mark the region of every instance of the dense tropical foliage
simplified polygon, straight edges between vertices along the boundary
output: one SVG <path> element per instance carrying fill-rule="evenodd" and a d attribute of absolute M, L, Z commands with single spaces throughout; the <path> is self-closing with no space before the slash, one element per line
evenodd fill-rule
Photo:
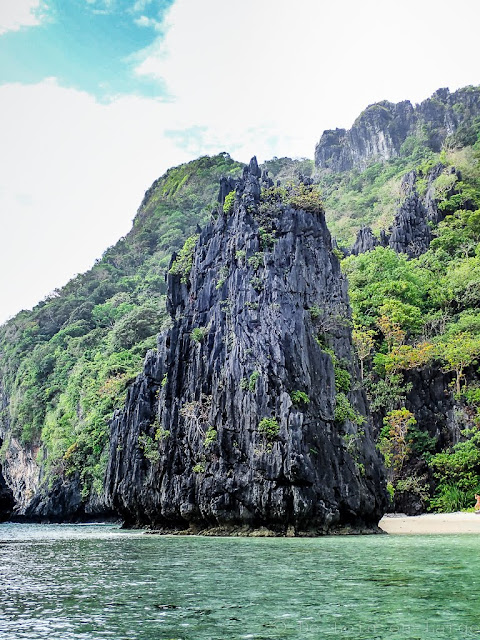
<path fill-rule="evenodd" d="M 473 505 L 475 493 L 480 490 L 480 380 L 478 374 L 480 349 L 480 135 L 474 145 L 460 149 L 445 150 L 440 154 L 425 152 L 421 163 L 416 166 L 418 174 L 417 187 L 419 191 L 424 187 L 422 177 L 434 163 L 443 162 L 445 169 L 438 179 L 436 196 L 446 217 L 432 232 L 433 238 L 429 250 L 418 258 L 412 259 L 381 246 L 358 256 L 349 256 L 342 261 L 343 272 L 348 276 L 354 323 L 354 340 L 372 410 L 384 421 L 378 439 L 389 472 L 392 494 L 396 491 L 413 493 L 433 509 L 449 510 Z M 461 435 L 457 443 L 445 442 L 417 429 L 415 415 L 405 408 L 406 398 L 411 389 L 410 371 L 432 366 L 450 375 L 457 408 L 455 419 Z M 376 183 L 388 184 L 392 169 L 403 164 L 401 160 L 386 164 L 382 169 L 375 165 L 370 170 L 377 173 Z M 455 194 L 448 197 L 447 178 L 450 186 L 455 182 Z M 449 170 L 453 166 L 460 171 L 460 178 Z"/>
<path fill-rule="evenodd" d="M 114 410 L 123 404 L 127 386 L 139 372 L 147 350 L 155 347 L 157 334 L 167 322 L 165 307 L 165 274 L 173 252 L 180 251 L 186 237 L 194 234 L 197 224 L 205 224 L 216 204 L 220 176 L 238 176 L 243 166 L 224 154 L 213 157 L 203 157 L 193 162 L 171 169 L 150 188 L 140 207 L 131 232 L 103 254 L 90 271 L 77 277 L 45 299 L 31 311 L 22 311 L 0 329 L 0 390 L 10 401 L 1 414 L 4 430 L 25 444 L 39 446 L 38 457 L 45 472 L 45 480 L 51 483 L 56 476 L 80 473 L 85 496 L 92 488 L 100 490 L 107 456 L 108 424 Z M 9 444 L 7 439 L 2 447 L 4 452 Z"/>

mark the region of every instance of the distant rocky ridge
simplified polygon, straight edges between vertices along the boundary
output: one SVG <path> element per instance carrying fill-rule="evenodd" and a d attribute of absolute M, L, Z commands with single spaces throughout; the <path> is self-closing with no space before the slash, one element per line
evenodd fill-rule
<path fill-rule="evenodd" d="M 202 231 L 193 252 L 191 273 L 168 275 L 169 306 L 173 327 L 158 338 L 158 350 L 148 353 L 144 370 L 129 391 L 125 409 L 117 414 L 112 423 L 106 486 L 106 501 L 130 526 L 148 525 L 165 530 L 230 532 L 262 529 L 281 534 L 326 533 L 343 527 L 374 528 L 386 505 L 382 469 L 367 420 L 364 395 L 354 383 L 357 378 L 348 323 L 349 312 L 346 283 L 341 274 L 321 209 L 311 211 L 306 200 L 304 207 L 283 202 L 253 158 L 239 182 L 221 182 L 220 205 L 235 186 L 235 202 L 220 208 L 221 214 Z M 342 363 L 344 374 L 352 383 L 347 395 L 336 392 L 334 360 Z M 355 419 L 335 413 L 344 400 L 351 408 Z"/>
<path fill-rule="evenodd" d="M 386 101 L 370 105 L 356 120 L 351 129 L 338 129 L 325 131 L 315 149 L 315 164 L 318 169 L 330 169 L 334 171 L 346 171 L 356 168 L 360 170 L 364 169 L 375 160 L 386 160 L 399 156 L 407 145 L 415 139 L 434 151 L 438 152 L 447 138 L 463 128 L 467 128 L 480 114 L 480 87 L 465 87 L 451 94 L 448 89 L 439 89 L 429 98 L 418 105 L 414 106 L 407 100 L 396 104 Z"/>

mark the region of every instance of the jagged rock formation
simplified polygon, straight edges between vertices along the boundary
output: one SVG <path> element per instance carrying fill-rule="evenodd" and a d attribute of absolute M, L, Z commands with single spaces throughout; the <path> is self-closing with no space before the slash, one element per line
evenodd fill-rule
<path fill-rule="evenodd" d="M 403 145 L 410 136 L 414 136 L 434 151 L 439 151 L 446 138 L 472 122 L 474 118 L 480 115 L 480 88 L 466 87 L 451 94 L 448 89 L 439 89 L 431 97 L 415 107 L 407 100 L 396 104 L 384 101 L 371 105 L 359 116 L 350 130 L 338 129 L 325 131 L 315 149 L 315 163 L 317 168 L 326 168 L 336 171 L 347 171 L 353 168 L 364 169 L 374 160 L 388 160 L 401 154 Z"/>
<path fill-rule="evenodd" d="M 404 176 L 401 187 L 405 197 L 396 214 L 391 230 L 389 241 L 389 246 L 398 253 L 405 253 L 410 257 L 417 257 L 426 251 L 430 245 L 431 237 L 430 227 L 427 224 L 427 216 L 426 211 L 416 189 L 416 172 L 412 171 Z"/>
<path fill-rule="evenodd" d="M 427 188 L 423 200 L 423 204 L 426 211 L 426 217 L 427 221 L 435 225 L 444 220 L 446 213 L 439 208 L 439 200 L 436 194 L 435 181 L 445 172 L 446 168 L 442 163 L 438 163 L 427 173 Z M 451 186 L 447 187 L 443 195 L 444 199 L 448 198 L 457 193 L 455 186 L 455 182 L 461 180 L 461 173 L 454 167 L 450 167 L 448 171 L 451 178 Z M 474 203 L 465 202 L 463 206 L 468 209 L 475 207 Z"/>
<path fill-rule="evenodd" d="M 454 398 L 451 385 L 453 378 L 452 374 L 443 372 L 435 366 L 429 366 L 419 369 L 413 369 L 404 372 L 404 381 L 409 388 L 406 394 L 405 407 L 413 413 L 417 421 L 417 428 L 436 440 L 437 450 L 442 450 L 457 444 L 461 438 L 462 422 L 461 417 L 464 407 Z M 399 513 L 405 513 L 409 515 L 418 515 L 426 511 L 427 504 L 424 498 L 411 487 L 395 492 L 392 510 Z M 403 472 L 404 476 L 423 478 L 427 486 L 431 484 L 433 489 L 436 483 L 431 470 L 423 457 L 415 455 L 408 460 Z M 377 430 L 382 429 L 385 411 L 380 411 L 372 416 Z"/>
<path fill-rule="evenodd" d="M 388 231 L 382 230 L 380 234 L 380 240 L 376 238 L 371 228 L 367 226 L 359 229 L 354 245 L 350 249 L 350 254 L 357 255 L 373 250 L 377 246 L 388 246 L 398 253 L 404 253 L 412 258 L 417 257 L 428 250 L 432 237 L 432 232 L 428 223 L 437 224 L 443 220 L 446 214 L 439 207 L 439 201 L 436 195 L 436 181 L 442 176 L 451 176 L 451 185 L 444 190 L 443 199 L 447 198 L 456 193 L 455 182 L 461 179 L 461 174 L 453 166 L 446 173 L 446 168 L 443 164 L 439 163 L 430 169 L 425 177 L 426 187 L 424 195 L 420 196 L 417 190 L 417 181 L 419 177 L 416 171 L 411 171 L 403 177 L 401 188 L 403 195 L 403 200 L 399 206 L 392 225 Z"/>
<path fill-rule="evenodd" d="M 321 210 L 292 197 L 289 205 L 281 200 L 253 159 L 237 186 L 234 210 L 223 212 L 203 230 L 196 244 L 191 272 L 168 275 L 169 306 L 173 327 L 158 338 L 158 351 L 148 352 L 143 372 L 129 390 L 125 409 L 116 415 L 111 425 L 111 448 L 106 480 L 106 495 L 111 507 L 121 514 L 128 525 L 149 525 L 169 530 L 215 528 L 228 532 L 237 527 L 266 527 L 278 533 L 327 532 L 343 525 L 372 526 L 377 523 L 385 504 L 382 472 L 367 423 L 361 427 L 334 414 L 341 401 L 335 390 L 335 371 L 327 345 L 352 379 L 356 379 L 348 321 L 349 311 L 346 289 Z M 348 396 L 356 411 L 365 414 L 364 394 L 353 389 Z"/>
<path fill-rule="evenodd" d="M 15 508 L 14 513 L 19 513 L 23 514 L 39 486 L 40 468 L 36 461 L 36 456 L 38 449 L 33 448 L 23 445 L 15 437 L 11 436 L 9 440 L 9 445 L 6 451 L 3 467 L 3 472 L 6 482 L 10 489 L 15 503 Z"/>
<path fill-rule="evenodd" d="M 351 248 L 350 253 L 354 255 L 358 255 L 372 250 L 379 245 L 379 241 L 373 233 L 372 228 L 366 226 L 359 229 L 354 245 Z"/>

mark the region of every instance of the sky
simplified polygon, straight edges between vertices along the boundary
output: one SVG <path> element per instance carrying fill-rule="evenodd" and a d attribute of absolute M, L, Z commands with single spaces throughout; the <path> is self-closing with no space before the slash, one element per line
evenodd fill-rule
<path fill-rule="evenodd" d="M 226 151 L 237 160 L 246 161 L 255 154 L 260 161 L 276 156 L 313 157 L 315 145 L 325 128 L 348 127 L 368 104 L 385 99 L 395 102 L 406 99 L 418 104 L 440 87 L 456 88 L 480 84 L 478 32 L 480 1 L 474 0 L 381 0 L 101 0 L 0 0 L 0 322 L 34 305 L 76 274 L 87 270 L 104 251 L 127 233 L 146 189 L 170 167 L 203 155 Z"/>

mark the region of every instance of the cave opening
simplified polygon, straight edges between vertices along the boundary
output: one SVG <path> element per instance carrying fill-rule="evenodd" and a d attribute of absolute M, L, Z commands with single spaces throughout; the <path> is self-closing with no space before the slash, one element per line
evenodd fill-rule
<path fill-rule="evenodd" d="M 0 522 L 3 522 L 7 520 L 11 517 L 15 504 L 12 491 L 5 480 L 3 473 L 2 462 L 0 459 Z M 3 445 L 3 441 L 0 437 L 0 449 Z"/>

